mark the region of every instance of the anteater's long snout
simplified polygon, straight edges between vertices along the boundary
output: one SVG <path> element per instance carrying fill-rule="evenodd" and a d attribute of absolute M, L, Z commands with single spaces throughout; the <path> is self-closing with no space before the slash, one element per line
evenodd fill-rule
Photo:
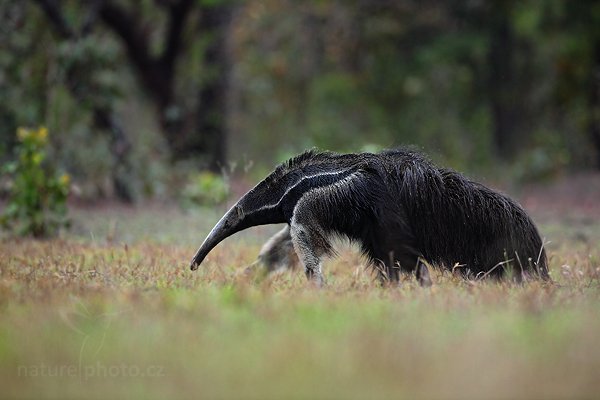
<path fill-rule="evenodd" d="M 244 213 L 241 207 L 237 203 L 220 219 L 210 232 L 194 256 L 191 262 L 190 267 L 191 270 L 196 270 L 213 248 L 226 238 L 245 228 L 243 223 L 244 219 Z"/>
<path fill-rule="evenodd" d="M 192 259 L 190 266 L 190 270 L 196 270 L 213 248 L 226 238 L 242 230 L 259 225 L 283 223 L 287 222 L 281 210 L 277 205 L 281 200 L 279 193 L 263 181 L 243 196 L 238 201 L 216 224 L 210 232 Z"/>

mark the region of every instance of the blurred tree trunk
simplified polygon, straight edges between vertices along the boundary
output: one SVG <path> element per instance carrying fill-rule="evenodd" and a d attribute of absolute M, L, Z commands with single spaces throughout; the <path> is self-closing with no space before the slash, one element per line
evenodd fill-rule
<path fill-rule="evenodd" d="M 131 182 L 133 168 L 130 161 L 131 144 L 125 132 L 117 121 L 113 108 L 109 105 L 92 105 L 92 110 L 94 125 L 99 131 L 108 134 L 111 152 L 113 159 L 111 176 L 114 192 L 118 199 L 127 203 L 131 203 L 136 199 Z M 100 1 L 93 1 L 88 8 L 88 13 L 85 17 L 80 27 L 76 29 L 68 23 L 64 16 L 60 3 L 54 0 L 35 0 L 46 16 L 62 40 L 69 41 L 77 41 L 89 34 L 95 22 Z M 75 99 L 83 103 L 87 102 L 89 94 L 79 88 L 83 85 L 75 77 L 81 77 L 81 71 L 70 70 L 67 74 L 67 80 L 66 85 Z M 91 76 L 91 70 L 82 75 Z"/>
<path fill-rule="evenodd" d="M 589 111 L 590 115 L 589 126 L 589 133 L 591 141 L 595 151 L 594 160 L 596 167 L 600 169 L 600 39 L 596 39 L 593 49 L 592 60 L 592 64 L 590 70 L 590 78 Z"/>
<path fill-rule="evenodd" d="M 509 159 L 513 157 L 518 145 L 518 124 L 519 110 L 515 79 L 514 55 L 515 39 L 513 29 L 511 25 L 511 17 L 512 1 L 494 0 L 490 5 L 489 13 L 490 45 L 488 56 L 489 72 L 489 79 L 488 84 L 493 123 L 493 136 L 496 153 L 501 159 Z"/>
<path fill-rule="evenodd" d="M 111 172 L 113 183 L 113 188 L 118 199 L 130 203 L 135 202 L 135 196 L 132 189 L 132 173 L 133 169 L 130 158 L 131 150 L 131 143 L 117 118 L 112 110 L 105 108 L 97 107 L 94 111 L 94 124 L 100 129 L 108 133 L 110 141 L 110 148 L 113 158 L 112 170 Z"/>
<path fill-rule="evenodd" d="M 184 154 L 196 152 L 210 154 L 209 168 L 216 172 L 225 166 L 227 155 L 227 127 L 228 105 L 227 97 L 230 88 L 232 67 L 230 53 L 230 28 L 233 12 L 233 6 L 229 4 L 224 4 L 215 6 L 203 7 L 199 30 L 200 35 L 211 38 L 204 55 L 204 63 L 210 77 L 204 83 L 199 92 L 199 102 L 197 116 L 197 133 L 191 137 L 185 148 L 181 150 Z"/>
<path fill-rule="evenodd" d="M 137 15 L 118 3 L 106 0 L 102 2 L 99 14 L 105 25 L 119 37 L 125 49 L 127 55 L 136 72 L 142 86 L 151 97 L 157 109 L 161 126 L 172 149 L 180 142 L 178 120 L 168 111 L 173 107 L 175 74 L 176 63 L 182 50 L 182 33 L 192 5 L 192 0 L 184 0 L 169 2 L 163 5 L 168 20 L 162 52 L 156 56 L 151 53 L 148 35 L 144 31 Z"/>
<path fill-rule="evenodd" d="M 157 57 L 151 54 L 149 40 L 135 14 L 129 11 L 116 2 L 105 0 L 100 10 L 101 17 L 105 24 L 120 37 L 125 47 L 129 58 L 137 71 L 141 83 L 151 96 L 158 110 L 160 123 L 169 145 L 173 159 L 181 159 L 195 155 L 207 155 L 209 159 L 208 166 L 215 171 L 225 165 L 227 136 L 226 122 L 227 108 L 226 96 L 228 92 L 230 65 L 227 42 L 229 26 L 233 6 L 228 1 L 221 4 L 199 4 L 191 0 L 183 0 L 158 3 L 165 11 L 168 20 L 163 50 Z M 187 113 L 175 101 L 176 64 L 186 50 L 183 45 L 183 33 L 186 22 L 190 19 L 192 12 L 199 9 L 200 13 L 198 33 L 210 40 L 204 56 L 205 67 L 208 71 L 207 77 L 199 91 L 199 107 L 195 116 L 196 121 L 191 124 L 185 121 Z"/>
<path fill-rule="evenodd" d="M 143 88 L 147 91 L 157 110 L 159 122 L 170 147 L 172 158 L 177 159 L 200 154 L 208 155 L 210 169 L 217 170 L 225 164 L 226 154 L 226 98 L 231 67 L 228 52 L 227 40 L 233 5 L 226 1 L 221 4 L 199 4 L 193 0 L 156 1 L 157 6 L 167 19 L 162 51 L 157 55 L 152 51 L 150 39 L 135 8 L 127 7 L 119 2 L 108 0 L 90 2 L 94 21 L 96 16 L 119 38 Z M 192 115 L 196 120 L 189 124 L 181 106 L 176 104 L 175 91 L 177 61 L 184 55 L 183 35 L 186 24 L 194 11 L 200 11 L 199 33 L 210 40 L 205 55 L 205 67 L 208 71 L 207 78 L 199 92 L 199 109 Z M 105 108 L 95 112 L 95 121 L 110 132 L 113 149 L 120 149 L 115 155 L 115 160 L 123 160 L 130 147 L 124 144 L 124 133 L 117 125 L 113 116 L 109 115 L 109 110 Z M 60 3 L 55 0 L 35 0 L 42 8 L 61 36 L 70 38 L 78 35 L 65 21 Z M 123 170 L 122 166 L 117 166 L 116 170 Z"/>

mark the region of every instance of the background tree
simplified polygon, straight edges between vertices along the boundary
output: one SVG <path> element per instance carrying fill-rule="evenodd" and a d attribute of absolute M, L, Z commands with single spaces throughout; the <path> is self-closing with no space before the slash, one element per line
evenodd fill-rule
<path fill-rule="evenodd" d="M 66 85 L 76 100 L 82 104 L 86 104 L 91 111 L 94 128 L 99 131 L 108 135 L 110 142 L 110 148 L 113 159 L 111 175 L 116 196 L 123 201 L 132 202 L 135 196 L 131 184 L 133 178 L 130 158 L 131 144 L 115 114 L 113 97 L 119 97 L 118 88 L 111 82 L 94 79 L 95 75 L 102 74 L 103 69 L 114 67 L 104 53 L 97 52 L 92 41 L 89 37 L 96 22 L 101 2 L 92 2 L 88 10 L 78 10 L 84 17 L 81 26 L 70 25 L 65 18 L 59 2 L 52 0 L 35 0 L 42 9 L 56 32 L 62 48 L 61 60 L 65 68 L 65 80 Z"/>
<path fill-rule="evenodd" d="M 48 0 L 10 1 L 0 2 L 0 139 L 3 161 L 11 158 L 16 127 L 47 125 L 53 134 L 49 155 L 71 172 L 76 183 L 91 197 L 117 195 L 123 199 L 175 191 L 188 172 L 206 167 L 218 172 L 230 164 L 256 162 L 260 169 L 312 145 L 341 151 L 371 150 L 403 144 L 415 144 L 450 166 L 480 172 L 497 170 L 497 164 L 508 165 L 511 176 L 527 179 L 551 177 L 562 171 L 600 165 L 599 112 L 599 7 L 596 1 L 415 1 L 330 0 L 326 1 L 250 0 L 239 2 L 220 0 L 97 0 L 85 2 Z"/>
<path fill-rule="evenodd" d="M 5 82 L 7 100 L 29 92 L 31 98 L 21 100 L 38 104 L 37 111 L 26 116 L 15 110 L 4 110 L 5 119 L 12 120 L 3 135 L 5 151 L 15 145 L 11 136 L 19 125 L 31 125 L 48 120 L 49 104 L 57 104 L 48 94 L 63 86 L 86 117 L 86 130 L 104 134 L 112 160 L 109 166 L 113 192 L 123 200 L 132 201 L 140 189 L 140 180 L 146 180 L 143 165 L 133 166 L 132 159 L 141 157 L 131 153 L 140 147 L 126 130 L 131 120 L 122 125 L 123 103 L 133 101 L 146 93 L 156 111 L 158 125 L 164 138 L 161 142 L 168 146 L 167 157 L 175 161 L 192 157 L 202 160 L 198 164 L 217 170 L 225 166 L 226 142 L 226 99 L 230 68 L 227 49 L 228 25 L 233 6 L 230 2 L 172 1 L 157 1 L 152 3 L 105 1 L 93 1 L 85 3 L 48 0 L 34 0 L 30 3 L 11 1 L 4 3 L 1 9 L 6 29 L 1 33 L 19 47 L 30 41 L 22 58 L 17 50 L 6 56 L 17 79 Z M 66 131 L 55 140 L 58 154 L 63 152 L 67 164 L 74 162 L 64 149 Z M 37 81 L 22 81 L 22 67 L 30 64 L 35 69 Z M 126 77 L 130 72 L 135 76 L 140 91 L 131 92 L 132 87 Z M 45 39 L 39 42 L 32 40 L 36 31 Z M 59 73 L 52 76 L 48 66 L 53 66 Z M 10 86 L 20 80 L 21 89 Z M 72 130 L 74 125 L 70 123 L 63 129 Z M 82 170 L 81 166 L 71 165 L 73 169 Z M 26 40 L 19 40 L 19 34 Z"/>
<path fill-rule="evenodd" d="M 223 106 L 226 93 L 229 69 L 226 48 L 227 28 L 232 5 L 226 2 L 202 2 L 190 0 L 156 1 L 153 7 L 144 7 L 135 2 L 121 3 L 107 0 L 92 2 L 83 32 L 89 32 L 92 26 L 98 19 L 119 38 L 144 90 L 150 95 L 156 107 L 160 122 L 174 158 L 180 158 L 192 154 L 211 154 L 211 167 L 224 164 L 225 151 Z M 192 48 L 184 43 L 186 32 L 204 39 L 206 47 L 204 51 L 204 67 L 209 77 L 202 79 L 203 84 L 198 89 L 200 99 L 196 117 L 188 116 L 192 111 L 187 109 L 188 104 L 180 104 L 177 92 L 177 63 Z M 67 37 L 73 36 L 72 30 L 65 22 L 60 4 L 52 0 L 36 0 L 44 10 L 49 20 L 55 24 L 58 32 Z M 159 50 L 155 52 L 157 39 L 148 34 L 148 24 L 163 20 Z M 186 118 L 197 119 L 196 125 L 190 125 Z M 195 27 L 188 29 L 189 20 L 193 20 Z"/>

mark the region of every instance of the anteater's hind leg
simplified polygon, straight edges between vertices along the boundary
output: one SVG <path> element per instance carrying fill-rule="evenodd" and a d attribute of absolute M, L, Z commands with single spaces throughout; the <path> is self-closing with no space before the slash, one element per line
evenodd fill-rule
<path fill-rule="evenodd" d="M 432 284 L 432 281 L 430 277 L 429 270 L 425 262 L 420 257 L 416 256 L 412 253 L 408 253 L 403 255 L 395 264 L 395 267 L 393 271 L 396 275 L 392 275 L 392 278 L 397 282 L 399 278 L 399 272 L 412 275 L 413 273 L 420 286 L 429 288 Z M 400 268 L 396 265 L 399 264 Z"/>
<path fill-rule="evenodd" d="M 414 274 L 420 285 L 426 287 L 431 286 L 431 280 L 427 266 L 422 260 L 418 252 L 411 246 L 406 244 L 393 246 L 389 245 L 385 238 L 381 238 L 372 243 L 366 249 L 371 258 L 382 264 L 383 269 L 378 267 L 379 279 L 382 283 L 389 282 L 399 282 L 400 274 Z"/>
<path fill-rule="evenodd" d="M 363 250 L 369 257 L 382 265 L 382 269 L 378 268 L 379 276 L 380 281 L 384 282 L 388 281 L 395 282 L 399 282 L 400 273 L 413 273 L 416 269 L 419 258 L 419 253 L 412 244 L 413 240 L 411 235 L 407 233 L 407 229 L 400 225 L 385 225 L 378 228 L 375 235 L 368 232 L 363 236 Z"/>
<path fill-rule="evenodd" d="M 413 273 L 417 267 L 418 257 L 410 252 L 402 252 L 390 250 L 386 252 L 383 248 L 379 248 L 376 246 L 372 249 L 367 248 L 366 252 L 376 265 L 375 268 L 377 271 L 379 281 L 383 284 L 390 282 L 399 282 L 399 280 L 401 273 Z"/>
<path fill-rule="evenodd" d="M 393 257 L 392 256 L 393 263 L 388 266 L 389 271 L 390 279 L 396 282 L 400 281 L 399 280 L 400 274 L 411 274 L 418 270 L 419 258 L 417 254 L 413 251 L 411 249 L 402 247 L 393 252 L 392 251 Z"/>
<path fill-rule="evenodd" d="M 267 273 L 273 272 L 279 270 L 291 269 L 295 268 L 298 263 L 298 257 L 294 248 L 290 232 L 290 226 L 286 225 L 285 227 L 270 238 L 262 247 L 258 256 L 258 259 L 250 266 L 263 265 Z"/>

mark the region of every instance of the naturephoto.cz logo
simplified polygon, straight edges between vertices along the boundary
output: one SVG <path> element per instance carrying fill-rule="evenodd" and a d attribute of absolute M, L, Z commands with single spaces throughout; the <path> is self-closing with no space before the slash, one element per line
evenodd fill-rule
<path fill-rule="evenodd" d="M 98 361 L 94 364 L 82 365 L 65 364 L 61 365 L 48 365 L 43 363 L 32 365 L 18 365 L 16 374 L 20 377 L 31 378 L 42 377 L 67 377 L 78 378 L 86 380 L 94 378 L 157 378 L 165 376 L 164 367 L 159 365 L 153 365 L 141 366 L 123 363 L 107 365 Z"/>

